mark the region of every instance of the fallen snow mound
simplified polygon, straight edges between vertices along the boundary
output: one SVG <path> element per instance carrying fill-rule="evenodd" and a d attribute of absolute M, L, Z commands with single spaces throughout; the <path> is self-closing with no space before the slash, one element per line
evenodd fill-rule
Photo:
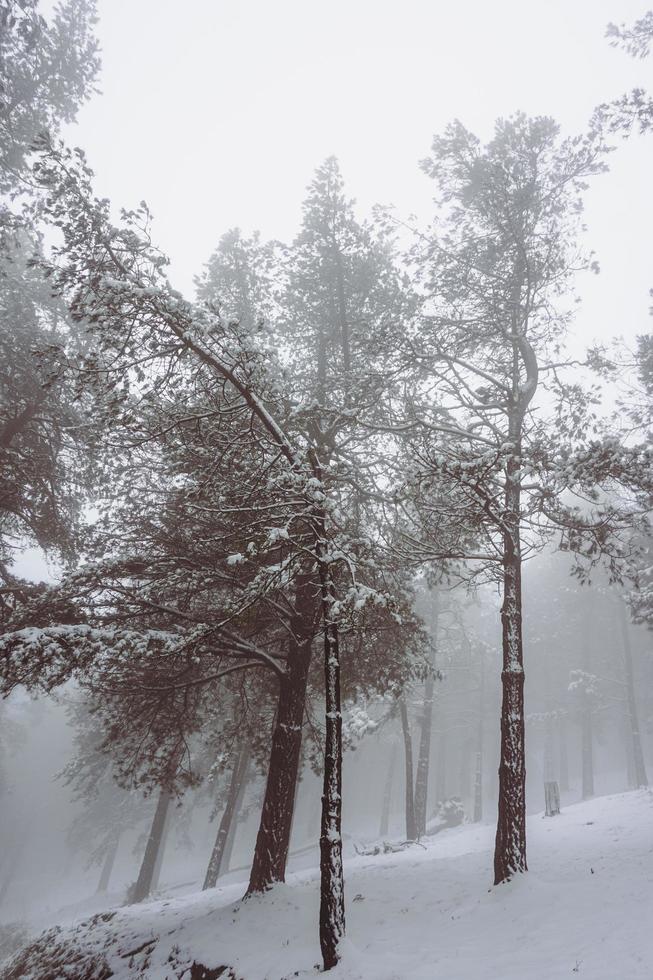
<path fill-rule="evenodd" d="M 330 975 L 333 980 L 556 980 L 577 975 L 581 980 L 649 980 L 653 975 L 653 931 L 649 922 L 653 892 L 653 793 L 643 790 L 576 804 L 552 819 L 536 815 L 528 819 L 530 872 L 507 885 L 491 888 L 493 827 L 467 824 L 426 840 L 426 849 L 416 848 L 396 854 L 353 858 L 346 863 L 348 939 L 343 949 L 343 960 Z M 0 980 L 215 980 L 283 980 L 316 976 L 320 954 L 317 935 L 318 879 L 315 871 L 290 876 L 288 883 L 259 898 L 241 902 L 242 883 L 199 894 L 99 914 L 84 922 L 46 932 L 0 971 Z"/>

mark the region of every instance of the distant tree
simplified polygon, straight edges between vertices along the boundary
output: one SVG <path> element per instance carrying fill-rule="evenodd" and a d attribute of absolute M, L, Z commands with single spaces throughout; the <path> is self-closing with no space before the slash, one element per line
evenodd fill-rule
<path fill-rule="evenodd" d="M 0 206 L 0 509 L 0 574 L 4 591 L 9 594 L 15 583 L 8 568 L 15 550 L 31 542 L 56 555 L 70 555 L 86 469 L 75 451 L 83 436 L 82 420 L 64 373 L 66 347 L 79 343 L 60 302 L 55 300 L 41 270 L 32 263 L 40 257 L 39 197 L 26 164 L 34 139 L 45 131 L 55 136 L 62 123 L 73 121 L 81 104 L 91 95 L 100 66 L 94 34 L 95 8 L 94 0 L 68 0 L 59 4 L 49 22 L 40 14 L 38 0 L 0 0 L 0 193 L 4 198 Z"/>

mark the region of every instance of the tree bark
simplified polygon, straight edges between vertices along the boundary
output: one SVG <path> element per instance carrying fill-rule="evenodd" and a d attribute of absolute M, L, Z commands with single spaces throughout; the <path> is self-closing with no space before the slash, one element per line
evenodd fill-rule
<path fill-rule="evenodd" d="M 503 667 L 502 672 L 501 742 L 500 750 L 498 816 L 494 858 L 494 885 L 509 880 L 517 873 L 526 871 L 525 768 L 524 679 L 523 659 L 521 557 L 520 528 L 521 413 L 514 410 L 510 413 L 509 440 L 513 448 L 508 458 L 506 469 L 503 521 L 503 602 L 501 611 Z M 516 368 L 513 377 L 513 398 L 516 404 L 518 397 L 519 374 Z M 515 347 L 514 356 L 517 362 L 517 351 Z"/>
<path fill-rule="evenodd" d="M 160 790 L 159 796 L 138 878 L 134 887 L 132 898 L 134 904 L 143 901 L 150 895 L 158 857 L 163 838 L 167 816 L 172 797 L 170 791 L 165 787 Z"/>
<path fill-rule="evenodd" d="M 434 674 L 437 644 L 438 614 L 438 599 L 437 592 L 433 592 L 432 600 L 431 645 L 430 669 L 425 682 L 421 729 L 414 797 L 414 816 L 415 834 L 418 839 L 425 834 L 426 820 L 431 741 L 432 737 L 432 723 L 435 685 Z"/>
<path fill-rule="evenodd" d="M 246 769 L 249 762 L 249 745 L 243 741 L 234 763 L 231 775 L 225 808 L 222 815 L 203 884 L 203 890 L 215 887 L 220 873 L 228 836 L 237 813 L 237 802 L 241 785 L 244 779 Z"/>
<path fill-rule="evenodd" d="M 381 811 L 379 836 L 382 837 L 388 836 L 394 774 L 396 759 L 397 747 L 394 741 L 392 745 L 391 755 L 386 777 L 383 794 Z"/>
<path fill-rule="evenodd" d="M 413 763 L 412 742 L 405 698 L 403 694 L 399 700 L 400 715 L 404 745 L 405 765 L 405 812 L 406 840 L 416 840 L 416 834 L 413 785 Z"/>
<path fill-rule="evenodd" d="M 331 606 L 335 596 L 329 568 L 322 560 L 320 566 L 324 637 L 325 711 L 326 735 L 320 845 L 320 867 L 321 875 L 319 928 L 321 949 L 325 971 L 335 967 L 340 959 L 339 947 L 345 931 L 344 881 L 342 861 L 341 817 L 342 797 L 342 727 L 339 648 L 337 623 L 331 621 Z"/>
<path fill-rule="evenodd" d="M 107 892 L 108 887 L 111 875 L 117 854 L 120 837 L 120 833 L 117 833 L 110 844 L 103 864 L 96 894 L 103 894 Z"/>
<path fill-rule="evenodd" d="M 247 895 L 263 892 L 276 882 L 284 882 L 292 824 L 300 757 L 307 684 L 313 634 L 314 585 L 308 577 L 303 577 L 297 588 L 295 613 L 292 617 L 286 675 L 281 679 L 276 719 L 273 734 L 267 782 L 249 881 Z"/>
<path fill-rule="evenodd" d="M 622 637 L 624 669 L 624 676 L 626 688 L 628 721 L 632 746 L 632 756 L 636 788 L 648 786 L 648 779 L 643 754 L 634 689 L 634 681 L 631 644 L 624 603 L 619 601 L 619 615 Z"/>

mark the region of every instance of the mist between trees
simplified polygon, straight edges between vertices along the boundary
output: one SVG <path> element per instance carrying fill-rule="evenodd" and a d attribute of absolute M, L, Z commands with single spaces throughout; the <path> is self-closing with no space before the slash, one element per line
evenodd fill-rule
<path fill-rule="evenodd" d="M 137 904 L 176 887 L 211 888 L 240 872 L 246 897 L 264 892 L 320 853 L 321 895 L 318 933 L 325 970 L 337 965 L 345 929 L 343 850 L 401 849 L 463 821 L 497 820 L 492 885 L 527 871 L 525 814 L 618 788 L 646 786 L 651 747 L 650 552 L 652 350 L 650 333 L 642 334 L 635 349 L 593 347 L 582 360 L 565 354 L 576 274 L 595 260 L 582 249 L 582 194 L 607 168 L 613 135 L 652 118 L 643 92 L 598 110 L 584 134 L 565 137 L 552 119 L 519 114 L 499 121 L 486 145 L 457 121 L 435 138 L 421 169 L 433 181 L 434 212 L 406 223 L 388 209 L 358 221 L 335 157 L 319 165 L 307 190 L 299 232 L 289 244 L 227 230 L 197 277 L 194 299 L 171 287 L 146 204 L 123 211 L 95 195 L 93 174 L 82 152 L 65 146 L 56 133 L 91 93 L 99 70 L 90 2 L 69 2 L 46 24 L 34 3 L 3 2 L 2 233 L 1 594 L 0 654 L 2 783 L 0 916 L 46 924 L 53 904 L 86 900 L 94 872 L 100 910 L 112 899 Z M 15 557 L 31 544 L 56 566 L 55 580 L 45 585 L 20 576 Z M 614 38 L 640 50 L 648 20 L 635 36 L 617 29 Z M 7 945 L 17 944 L 18 926 L 6 927 Z"/>

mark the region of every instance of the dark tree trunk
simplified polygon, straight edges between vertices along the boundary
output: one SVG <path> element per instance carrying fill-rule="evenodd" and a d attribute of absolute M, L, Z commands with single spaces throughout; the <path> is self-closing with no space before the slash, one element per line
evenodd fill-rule
<path fill-rule="evenodd" d="M 527 871 L 526 850 L 525 790 L 524 690 L 520 524 L 521 415 L 514 410 L 510 415 L 509 441 L 515 448 L 507 460 L 503 520 L 503 601 L 501 613 L 503 666 L 502 673 L 501 743 L 500 750 L 498 816 L 494 858 L 494 885 L 510 880 L 516 873 Z M 513 397 L 516 402 L 518 395 L 518 371 L 516 370 Z"/>
<path fill-rule="evenodd" d="M 431 645 L 430 670 L 425 682 L 423 709 L 422 711 L 420 741 L 414 795 L 414 816 L 415 836 L 418 838 L 424 835 L 426 827 L 426 821 L 431 742 L 432 738 L 432 724 L 434 697 L 434 674 L 437 644 L 438 614 L 438 600 L 437 593 L 433 593 L 432 600 Z"/>
<path fill-rule="evenodd" d="M 395 742 L 393 742 L 390 759 L 385 782 L 382 801 L 379 836 L 383 837 L 387 836 L 389 831 L 389 823 L 394 775 L 396 760 L 397 747 Z"/>
<path fill-rule="evenodd" d="M 234 763 L 229 782 L 229 789 L 227 793 L 227 799 L 220 823 L 202 887 L 205 892 L 207 888 L 213 888 L 217 885 L 229 833 L 237 815 L 238 794 L 245 777 L 245 771 L 249 763 L 249 745 L 244 741 Z"/>
<path fill-rule="evenodd" d="M 405 698 L 403 694 L 399 701 L 400 714 L 404 744 L 405 766 L 405 812 L 406 840 L 416 840 L 416 834 L 413 787 L 413 763 L 412 742 Z"/>
<path fill-rule="evenodd" d="M 249 747 L 247 743 L 243 742 L 234 763 L 230 780 L 225 807 L 220 822 L 203 884 L 203 890 L 215 887 L 220 873 L 228 836 L 237 815 L 237 802 L 241 785 L 244 780 L 245 773 L 249 760 Z"/>
<path fill-rule="evenodd" d="M 628 721 L 632 746 L 632 754 L 635 782 L 636 787 L 644 787 L 648 785 L 648 779 L 643 754 L 634 689 L 634 679 L 630 638 L 624 602 L 619 602 L 619 615 L 621 628 L 624 660 L 624 676 L 626 688 Z"/>
<path fill-rule="evenodd" d="M 307 577 L 298 584 L 295 614 L 292 618 L 286 674 L 281 680 L 275 726 L 273 733 L 268 775 L 247 894 L 262 892 L 276 882 L 284 881 L 289 847 L 299 766 L 308 674 L 313 633 L 314 585 Z"/>
<path fill-rule="evenodd" d="M 158 857 L 164 835 L 166 821 L 172 797 L 170 791 L 166 788 L 161 788 L 159 797 L 138 878 L 134 887 L 132 898 L 132 903 L 138 903 L 145 900 L 151 893 Z"/>
<path fill-rule="evenodd" d="M 118 833 L 113 838 L 109 846 L 103 864 L 97 889 L 97 894 L 104 894 L 107 890 L 117 854 L 119 844 L 120 834 Z"/>
<path fill-rule="evenodd" d="M 321 875 L 319 928 L 321 949 L 325 971 L 335 967 L 340 957 L 339 946 L 345 932 L 344 881 L 342 859 L 341 819 L 342 813 L 342 727 L 339 648 L 337 624 L 330 621 L 330 609 L 335 596 L 329 568 L 323 561 L 320 566 L 324 636 L 325 720 L 326 731 L 320 843 L 320 867 Z"/>

